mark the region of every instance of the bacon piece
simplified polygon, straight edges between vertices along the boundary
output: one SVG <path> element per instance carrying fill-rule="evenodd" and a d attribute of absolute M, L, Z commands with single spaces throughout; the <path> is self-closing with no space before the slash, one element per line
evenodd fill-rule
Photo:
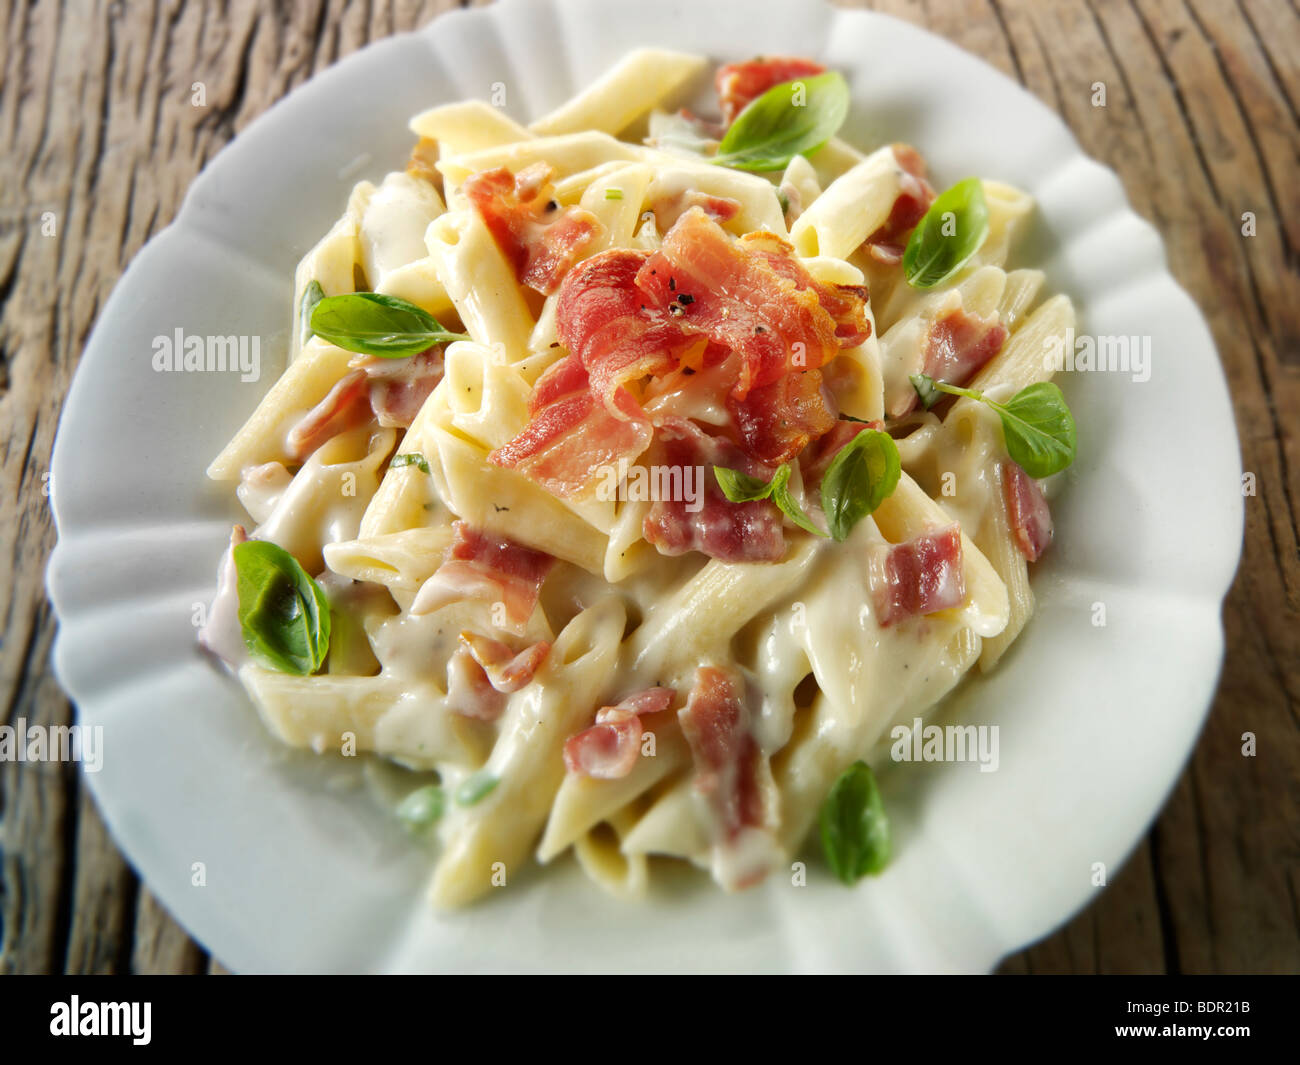
<path fill-rule="evenodd" d="M 941 316 L 932 323 L 927 336 L 925 355 L 925 372 L 934 379 L 962 386 L 1000 350 L 1008 334 L 996 315 L 987 318 L 967 312 L 960 307 Z"/>
<path fill-rule="evenodd" d="M 504 603 L 507 630 L 521 636 L 536 605 L 540 587 L 554 561 L 551 555 L 522 546 L 509 539 L 475 529 L 461 520 L 453 524 L 454 538 L 443 563 L 421 588 L 412 604 L 411 614 L 428 613 L 452 602 L 469 599 Z"/>
<path fill-rule="evenodd" d="M 744 678 L 735 672 L 711 666 L 699 666 L 686 706 L 677 715 L 694 760 L 694 789 L 704 797 L 714 821 L 714 874 L 729 891 L 752 885 L 766 874 L 774 849 L 768 829 L 765 805 L 758 774 L 762 754 L 751 732 L 751 714 L 746 701 L 749 694 Z"/>
<path fill-rule="evenodd" d="M 1001 480 L 1007 516 L 1018 548 L 1028 561 L 1037 561 L 1052 541 L 1054 531 L 1049 505 L 1037 481 L 1015 462 L 1008 459 L 1001 464 Z"/>
<path fill-rule="evenodd" d="M 548 295 L 558 288 L 566 272 L 602 235 L 604 228 L 595 216 L 576 205 L 560 208 L 552 197 L 551 169 L 546 163 L 536 163 L 513 175 L 504 167 L 478 172 L 465 180 L 462 189 L 483 218 L 496 243 L 514 268 L 520 283 Z"/>
<path fill-rule="evenodd" d="M 635 766 L 639 757 L 643 728 L 640 715 L 656 713 L 666 709 L 676 694 L 672 688 L 655 687 L 629 696 L 614 706 L 601 708 L 596 715 L 596 724 L 569 737 L 565 742 L 563 754 L 566 770 L 596 779 L 619 779 L 628 775 Z"/>
<path fill-rule="evenodd" d="M 724 223 L 734 218 L 741 208 L 741 202 L 730 197 L 713 196 L 694 189 L 688 189 L 670 196 L 662 197 L 652 204 L 652 208 L 657 226 L 660 232 L 667 232 L 687 210 L 695 206 L 701 207 L 710 218 L 719 223 Z"/>
<path fill-rule="evenodd" d="M 742 355 L 743 361 L 733 395 L 742 400 L 750 389 L 770 383 L 792 370 L 817 369 L 839 352 L 836 322 L 824 308 L 810 284 L 802 288 L 790 275 L 796 263 L 778 273 L 767 255 L 747 255 L 745 244 L 736 242 L 697 206 L 686 212 L 636 274 L 636 283 L 650 304 L 668 308 L 685 332 L 697 333 Z"/>
<path fill-rule="evenodd" d="M 463 645 L 457 648 L 448 661 L 446 709 L 454 714 L 479 720 L 491 721 L 499 717 L 506 705 L 506 695 L 492 685 L 485 670 L 475 659 L 467 646 Z"/>
<path fill-rule="evenodd" d="M 926 179 L 926 165 L 921 155 L 911 146 L 904 144 L 893 144 L 894 156 L 903 170 L 899 193 L 895 200 L 888 218 L 878 229 L 868 236 L 864 244 L 873 258 L 885 264 L 895 265 L 901 262 L 909 236 L 926 213 L 936 196 L 935 191 Z"/>
<path fill-rule="evenodd" d="M 441 380 L 444 372 L 443 350 L 440 345 L 403 359 L 388 359 L 377 357 L 364 357 L 350 364 L 364 371 L 370 382 L 369 398 L 371 407 L 381 426 L 408 428 L 414 420 L 425 400 Z"/>
<path fill-rule="evenodd" d="M 304 460 L 321 445 L 335 436 L 367 423 L 373 416 L 370 400 L 370 385 L 363 370 L 353 370 L 338 381 L 325 396 L 288 434 L 287 446 L 291 456 L 298 461 Z"/>
<path fill-rule="evenodd" d="M 814 76 L 825 72 L 825 67 L 809 59 L 797 57 L 758 57 L 749 61 L 724 65 L 715 73 L 715 84 L 724 121 L 729 126 L 748 104 L 774 86 L 801 78 Z"/>
<path fill-rule="evenodd" d="M 728 500 L 718 484 L 712 467 L 716 464 L 769 480 L 775 471 L 753 461 L 731 442 L 721 437 L 710 437 L 690 421 L 671 417 L 663 419 L 657 436 L 662 450 L 660 460 L 666 467 L 703 467 L 703 498 L 699 500 L 655 500 L 643 521 L 643 535 L 662 555 L 679 555 L 694 550 L 727 562 L 769 562 L 779 560 L 785 553 L 781 514 L 769 500 L 734 503 Z"/>
<path fill-rule="evenodd" d="M 871 588 L 877 620 L 882 627 L 906 618 L 931 613 L 960 605 L 965 600 L 965 590 L 960 525 L 953 523 L 945 527 L 925 533 L 908 541 L 878 550 L 871 561 Z"/>
<path fill-rule="evenodd" d="M 703 343 L 697 338 L 688 337 L 667 310 L 666 302 L 655 306 L 636 285 L 640 271 L 650 258 L 650 253 L 631 249 L 612 249 L 588 259 L 573 270 L 563 286 L 556 307 L 557 336 L 573 357 L 577 356 L 590 378 L 590 387 L 615 417 L 626 417 L 619 409 L 618 391 L 627 383 L 649 375 L 660 376 L 673 370 L 687 350 Z"/>
<path fill-rule="evenodd" d="M 615 389 L 612 399 L 615 415 L 588 390 L 588 377 L 578 358 L 572 354 L 550 368 L 538 382 L 530 404 L 534 409 L 531 419 L 519 435 L 487 455 L 490 463 L 517 470 L 553 493 L 565 497 L 575 497 L 588 492 L 600 468 L 618 464 L 619 459 L 635 460 L 650 444 L 654 429 L 631 394 L 624 388 Z"/>
<path fill-rule="evenodd" d="M 538 641 L 517 653 L 504 643 L 493 638 L 470 632 L 460 632 L 460 641 L 478 665 L 482 668 L 490 683 L 498 692 L 511 693 L 521 689 L 531 682 L 537 671 L 549 653 L 551 645 L 548 641 Z"/>
<path fill-rule="evenodd" d="M 773 233 L 758 231 L 743 235 L 738 242 L 741 249 L 761 256 L 778 274 L 793 283 L 797 290 L 811 289 L 816 295 L 819 302 L 835 322 L 835 335 L 840 347 L 848 349 L 859 345 L 871 336 L 871 324 L 866 315 L 866 302 L 870 293 L 865 286 L 833 285 L 820 282 L 813 278 L 788 242 Z"/>
<path fill-rule="evenodd" d="M 820 370 L 811 370 L 800 373 L 791 373 L 769 384 L 751 390 L 744 400 L 736 401 L 729 397 L 727 402 L 743 447 L 750 456 L 767 465 L 777 466 L 795 456 L 813 439 L 830 430 L 837 423 L 833 400 L 825 393 Z"/>

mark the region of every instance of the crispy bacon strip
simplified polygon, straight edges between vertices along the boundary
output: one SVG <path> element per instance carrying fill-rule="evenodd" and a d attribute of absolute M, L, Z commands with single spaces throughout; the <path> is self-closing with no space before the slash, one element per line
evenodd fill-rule
<path fill-rule="evenodd" d="M 679 555 L 695 549 L 713 558 L 731 562 L 777 561 L 783 557 L 785 548 L 781 514 L 769 500 L 731 503 L 719 487 L 713 469 L 716 464 L 769 480 L 775 471 L 756 463 L 728 440 L 709 436 L 689 420 L 672 417 L 663 420 L 657 437 L 662 450 L 658 461 L 669 467 L 702 468 L 703 498 L 697 504 L 687 500 L 661 500 L 653 502 L 643 522 L 643 535 L 663 555 Z"/>
<path fill-rule="evenodd" d="M 652 425 L 627 389 L 617 388 L 612 395 L 613 412 L 590 392 L 588 375 L 576 356 L 572 354 L 550 368 L 538 382 L 531 403 L 533 414 L 522 433 L 487 455 L 490 462 L 503 467 L 516 469 L 556 495 L 573 498 L 587 492 L 600 468 L 617 464 L 619 459 L 635 460 L 650 444 L 653 434 Z"/>
<path fill-rule="evenodd" d="M 888 626 L 907 618 L 931 613 L 960 605 L 965 598 L 960 525 L 953 523 L 947 527 L 925 533 L 908 541 L 878 551 L 871 563 L 871 589 L 877 620 L 881 626 Z"/>
<path fill-rule="evenodd" d="M 705 799 L 714 821 L 714 874 L 728 891 L 750 886 L 766 875 L 773 850 L 758 773 L 762 754 L 752 734 L 745 679 L 734 671 L 703 665 L 696 670 L 695 681 L 685 707 L 677 714 L 691 751 L 695 770 L 694 787 Z"/>
<path fill-rule="evenodd" d="M 743 400 L 737 401 L 729 397 L 727 403 L 745 452 L 766 465 L 777 466 L 798 454 L 810 441 L 829 431 L 836 423 L 835 404 L 825 388 L 819 369 L 800 373 L 791 373 L 767 385 L 752 389 Z"/>
<path fill-rule="evenodd" d="M 730 125 L 741 111 L 751 102 L 775 85 L 823 73 L 826 67 L 809 59 L 797 57 L 759 57 L 749 61 L 724 65 L 715 73 L 715 84 L 725 125 Z"/>
<path fill-rule="evenodd" d="M 1001 465 L 1001 480 L 1008 521 L 1018 548 L 1028 561 L 1037 561 L 1052 541 L 1054 531 L 1049 505 L 1037 481 L 1015 462 L 1007 458 Z"/>
<path fill-rule="evenodd" d="M 676 694 L 672 688 L 656 687 L 632 695 L 611 707 L 602 707 L 597 713 L 594 725 L 571 736 L 565 742 L 563 753 L 566 770 L 596 779 L 619 779 L 628 775 L 635 766 L 639 757 L 643 729 L 641 716 L 659 712 L 667 708 Z"/>
<path fill-rule="evenodd" d="M 462 189 L 483 218 L 496 243 L 512 265 L 521 283 L 544 294 L 550 294 L 558 288 L 566 272 L 602 235 L 603 227 L 595 215 L 575 205 L 561 208 L 553 198 L 552 171 L 546 163 L 536 163 L 513 175 L 504 167 L 475 173 L 465 180 Z"/>
<path fill-rule="evenodd" d="M 776 273 L 789 281 L 800 291 L 810 289 L 816 294 L 818 301 L 835 322 L 835 335 L 840 347 L 846 349 L 858 346 L 871 336 L 871 324 L 866 315 L 866 304 L 869 294 L 866 286 L 831 285 L 817 281 L 810 275 L 790 244 L 775 234 L 764 232 L 752 232 L 741 237 L 738 242 L 741 250 L 761 256 Z"/>
<path fill-rule="evenodd" d="M 927 169 L 923 157 L 911 146 L 899 143 L 893 145 L 894 154 L 903 171 L 900 189 L 886 221 L 865 240 L 864 244 L 871 256 L 880 262 L 892 265 L 901 263 L 908 239 L 936 197 L 935 191 L 926 179 Z"/>
<path fill-rule="evenodd" d="M 747 254 L 748 246 L 731 238 L 697 206 L 686 212 L 640 269 L 635 281 L 651 305 L 667 308 L 687 333 L 697 333 L 742 355 L 743 360 L 733 395 L 742 400 L 752 388 L 766 385 L 791 371 L 820 368 L 840 351 L 837 323 L 822 305 L 810 281 L 802 286 L 790 276 L 797 262 L 778 272 L 767 254 Z"/>
<path fill-rule="evenodd" d="M 468 599 L 504 603 L 507 631 L 522 635 L 536 605 L 540 587 L 554 561 L 551 555 L 522 546 L 509 539 L 475 529 L 461 520 L 453 524 L 454 538 L 443 563 L 421 588 L 412 604 L 411 614 L 428 613 L 452 602 Z"/>

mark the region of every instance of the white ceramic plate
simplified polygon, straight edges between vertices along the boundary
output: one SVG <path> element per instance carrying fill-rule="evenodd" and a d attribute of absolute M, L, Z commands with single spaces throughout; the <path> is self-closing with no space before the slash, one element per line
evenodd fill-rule
<path fill-rule="evenodd" d="M 53 460 L 59 543 L 48 568 L 48 586 L 62 624 L 54 660 L 85 725 L 104 725 L 105 765 L 87 778 L 116 840 L 167 907 L 220 960 L 237 971 L 403 970 L 987 970 L 1094 899 L 1093 863 L 1113 874 L 1156 814 L 1190 752 L 1213 692 L 1223 650 L 1219 610 L 1239 555 L 1242 527 L 1239 455 L 1224 378 L 1200 312 L 1166 272 L 1160 238 L 1129 209 L 1116 175 L 1086 158 L 1056 116 L 1012 82 L 945 41 L 891 18 L 790 0 L 516 1 L 439 18 L 422 31 L 370 45 L 297 90 L 250 126 L 197 179 L 176 221 L 140 253 L 113 294 L 88 345 L 65 408 Z M 1089 333 L 1151 336 L 1154 368 L 1146 384 L 1115 373 L 1076 374 L 1064 384 L 1080 426 L 1080 452 L 1054 507 L 1058 540 L 1035 575 L 1039 612 L 999 672 L 964 688 L 944 717 L 1001 726 L 1000 770 L 981 774 L 974 764 L 901 765 L 882 774 L 897 851 L 889 871 L 848 891 L 814 866 L 806 888 L 779 877 L 742 896 L 718 894 L 702 877 L 660 891 L 642 909 L 605 898 L 565 860 L 458 914 L 432 914 L 422 899 L 430 863 L 360 790 L 353 767 L 285 751 L 265 734 L 247 700 L 196 650 L 192 606 L 207 599 L 235 509 L 202 471 L 278 373 L 295 262 L 340 213 L 352 183 L 400 167 L 409 149 L 408 116 L 435 104 L 506 88 L 510 113 L 524 121 L 547 111 L 634 46 L 687 47 L 725 60 L 770 52 L 811 55 L 848 74 L 855 102 L 845 138 L 864 147 L 904 139 L 925 152 L 940 187 L 974 173 L 1031 190 L 1042 212 L 1019 264 L 1046 268 L 1050 288 L 1072 294 Z M 231 375 L 154 373 L 152 338 L 182 327 L 187 334 L 262 335 L 263 379 L 248 386 Z M 1094 603 L 1105 604 L 1106 626 L 1094 626 Z"/>

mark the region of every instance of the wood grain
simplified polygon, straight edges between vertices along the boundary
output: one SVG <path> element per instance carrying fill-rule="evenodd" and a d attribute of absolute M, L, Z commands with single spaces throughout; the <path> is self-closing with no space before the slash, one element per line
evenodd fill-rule
<path fill-rule="evenodd" d="M 1247 498 L 1244 561 L 1224 611 L 1228 648 L 1220 689 L 1196 752 L 1150 833 L 1098 900 L 1052 936 L 1004 962 L 1003 972 L 1229 972 L 1300 971 L 1300 456 L 1295 424 L 1300 402 L 1300 16 L 1290 0 L 883 0 L 870 6 L 932 29 L 993 64 L 1061 114 L 1089 154 L 1117 170 L 1136 209 L 1162 231 L 1174 274 L 1203 308 L 1215 337 L 1232 392 L 1246 470 L 1256 474 L 1257 494 Z M 293 87 L 370 40 L 417 26 L 456 4 L 450 0 L 304 0 L 292 4 L 169 2 L 1 2 L 5 49 L 0 73 L 0 323 L 0 551 L 1 683 L 9 723 L 68 724 L 73 714 L 47 667 L 55 625 L 41 582 L 54 531 L 43 489 L 59 410 L 90 327 L 125 266 L 148 238 L 169 223 L 194 175 L 240 130 Z M 66 766 L 0 763 L 0 972 L 225 972 L 168 916 L 119 855 L 75 772 Z M 191 105 L 193 83 L 206 86 L 206 107 Z M 1106 106 L 1092 105 L 1094 83 L 1106 84 Z M 1257 754 L 1242 757 L 1245 732 L 1256 736 Z M 1242 236 L 1243 213 L 1255 217 L 1256 236 Z M 55 216 L 56 235 L 41 233 L 45 213 Z"/>

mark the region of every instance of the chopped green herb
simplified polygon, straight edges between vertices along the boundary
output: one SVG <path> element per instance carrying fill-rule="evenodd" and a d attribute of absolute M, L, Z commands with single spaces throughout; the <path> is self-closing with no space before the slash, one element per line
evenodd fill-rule
<path fill-rule="evenodd" d="M 462 806 L 471 806 L 480 801 L 496 787 L 499 782 L 497 778 L 485 772 L 481 772 L 473 775 L 465 780 L 458 788 L 455 795 L 456 802 Z"/>
<path fill-rule="evenodd" d="M 415 829 L 423 828 L 442 817 L 445 804 L 445 795 L 443 789 L 436 785 L 428 785 L 411 791 L 396 807 L 396 815 L 408 828 Z"/>
<path fill-rule="evenodd" d="M 390 468 L 397 468 L 409 466 L 415 466 L 424 473 L 430 473 L 430 468 L 426 457 L 419 453 L 402 453 L 394 456 L 390 463 Z"/>

